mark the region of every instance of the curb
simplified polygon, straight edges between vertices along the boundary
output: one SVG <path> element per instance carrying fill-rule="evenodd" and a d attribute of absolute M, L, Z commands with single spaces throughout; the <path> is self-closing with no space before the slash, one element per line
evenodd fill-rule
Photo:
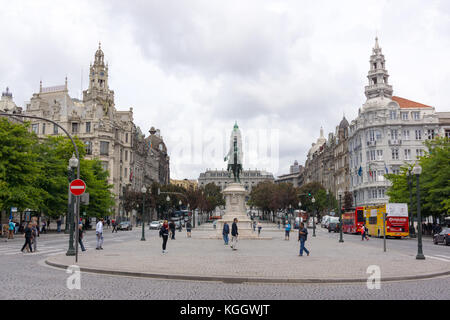
<path fill-rule="evenodd" d="M 294 279 L 284 278 L 261 278 L 243 277 L 209 276 L 187 275 L 163 274 L 157 274 L 136 272 L 120 271 L 96 269 L 92 268 L 80 267 L 80 271 L 84 272 L 120 276 L 130 276 L 134 277 L 158 279 L 175 280 L 206 281 L 214 281 L 219 282 L 240 284 L 241 283 L 258 283 L 281 284 L 309 284 L 314 283 L 325 284 L 348 283 L 365 283 L 369 280 L 366 278 L 359 278 L 347 279 L 343 278 L 339 279 L 322 279 L 318 278 L 306 279 L 292 278 Z M 421 275 L 405 276 L 400 276 L 381 278 L 382 282 L 415 280 L 427 279 L 450 275 L 450 271 L 438 273 Z M 62 269 L 67 269 L 70 265 L 63 265 L 45 260 L 45 263 L 50 266 Z"/>

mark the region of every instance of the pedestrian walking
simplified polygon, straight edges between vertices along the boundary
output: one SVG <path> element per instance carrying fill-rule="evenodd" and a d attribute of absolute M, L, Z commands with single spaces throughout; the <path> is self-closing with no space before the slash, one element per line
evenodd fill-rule
<path fill-rule="evenodd" d="M 287 222 L 285 226 L 285 240 L 289 240 L 290 230 L 291 232 L 291 226 L 289 222 Z"/>
<path fill-rule="evenodd" d="M 261 232 L 262 226 L 261 221 L 260 223 L 259 221 L 257 225 L 258 231 L 258 235 L 259 237 Z"/>
<path fill-rule="evenodd" d="M 253 230 L 255 233 L 256 229 L 256 221 L 253 221 Z"/>
<path fill-rule="evenodd" d="M 32 240 L 33 236 L 32 225 L 30 222 L 26 227 L 24 231 L 25 242 L 21 250 L 21 252 L 28 246 L 30 252 L 33 252 L 32 247 Z"/>
<path fill-rule="evenodd" d="M 237 250 L 238 234 L 238 225 L 237 227 L 238 219 L 236 218 L 234 218 L 232 226 L 231 234 L 232 236 L 232 244 L 231 246 L 232 250 Z"/>
<path fill-rule="evenodd" d="M 41 229 L 41 233 L 47 233 L 46 228 L 46 223 L 44 219 L 42 222 Z"/>
<path fill-rule="evenodd" d="M 307 240 L 308 230 L 304 226 L 304 222 L 300 223 L 298 241 L 300 241 L 300 249 L 299 256 L 303 256 L 303 252 L 304 250 L 307 254 L 308 257 L 310 253 L 309 250 L 305 247 L 305 243 Z"/>
<path fill-rule="evenodd" d="M 33 250 L 36 252 L 37 252 L 37 242 L 39 235 L 39 229 L 36 221 L 32 225 L 33 236 L 33 240 L 32 242 L 33 246 Z"/>
<path fill-rule="evenodd" d="M 112 228 L 112 233 L 116 232 L 117 234 L 117 223 L 115 219 L 112 219 L 112 224 L 113 230 Z"/>
<path fill-rule="evenodd" d="M 175 240 L 176 225 L 175 225 L 174 221 L 172 221 L 169 223 L 169 227 L 171 236 L 171 240 Z"/>
<path fill-rule="evenodd" d="M 224 222 L 223 231 L 222 233 L 223 235 L 224 244 L 227 245 L 228 245 L 229 240 L 229 236 L 230 230 L 229 226 L 227 222 Z"/>
<path fill-rule="evenodd" d="M 162 237 L 163 241 L 162 244 L 162 253 L 167 253 L 166 248 L 169 235 L 169 226 L 167 220 L 166 220 L 161 227 L 159 232 L 159 236 Z"/>
<path fill-rule="evenodd" d="M 107 229 L 111 229 L 110 228 L 111 221 L 109 217 L 108 216 L 107 223 Z"/>
<path fill-rule="evenodd" d="M 8 239 L 14 239 L 14 237 L 15 223 L 11 220 L 10 219 L 9 226 L 9 230 Z"/>
<path fill-rule="evenodd" d="M 60 233 L 61 231 L 61 218 L 58 218 L 57 223 L 57 232 Z"/>
<path fill-rule="evenodd" d="M 191 232 L 192 226 L 190 221 L 187 221 L 186 226 L 187 237 L 190 238 L 191 236 Z"/>
<path fill-rule="evenodd" d="M 102 246 L 103 244 L 103 217 L 102 219 L 101 217 L 96 226 L 96 230 L 97 242 L 96 250 L 103 250 Z"/>
<path fill-rule="evenodd" d="M 369 241 L 368 232 L 369 231 L 366 225 L 365 224 L 363 225 L 364 229 L 364 234 L 367 241 Z"/>
<path fill-rule="evenodd" d="M 361 234 L 362 238 L 361 241 L 367 240 L 368 241 L 369 239 L 367 235 L 368 230 L 366 226 L 365 227 L 365 223 L 364 222 L 360 229 Z"/>
<path fill-rule="evenodd" d="M 81 249 L 83 252 L 87 250 L 85 248 L 82 240 L 84 235 L 83 226 L 81 223 L 78 225 L 78 231 L 79 235 L 78 240 L 79 238 L 79 242 Z"/>

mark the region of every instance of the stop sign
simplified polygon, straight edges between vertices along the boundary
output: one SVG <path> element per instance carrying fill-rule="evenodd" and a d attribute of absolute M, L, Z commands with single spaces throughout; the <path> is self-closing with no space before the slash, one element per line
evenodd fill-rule
<path fill-rule="evenodd" d="M 80 179 L 77 179 L 71 182 L 69 187 L 70 191 L 73 195 L 78 196 L 82 195 L 85 191 L 86 189 L 86 185 L 84 181 Z"/>

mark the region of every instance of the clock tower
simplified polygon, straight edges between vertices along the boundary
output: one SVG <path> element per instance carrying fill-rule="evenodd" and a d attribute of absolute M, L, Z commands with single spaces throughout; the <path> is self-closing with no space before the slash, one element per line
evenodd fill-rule
<path fill-rule="evenodd" d="M 104 54 L 101 48 L 101 44 L 99 42 L 99 47 L 95 54 L 94 65 L 90 64 L 89 82 L 89 86 L 88 90 L 83 91 L 83 101 L 85 102 L 92 101 L 103 106 L 103 110 L 105 115 L 109 113 L 110 109 L 114 107 L 114 91 L 109 90 L 108 81 L 108 64 L 105 65 L 104 58 Z"/>

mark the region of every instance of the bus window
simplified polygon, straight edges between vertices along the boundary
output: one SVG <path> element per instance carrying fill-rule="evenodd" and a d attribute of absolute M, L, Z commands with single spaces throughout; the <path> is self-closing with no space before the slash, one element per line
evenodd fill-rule
<path fill-rule="evenodd" d="M 376 226 L 377 222 L 377 218 L 376 216 L 374 217 L 369 217 L 369 224 L 372 224 L 370 225 L 375 224 Z"/>
<path fill-rule="evenodd" d="M 357 222 L 365 222 L 364 213 L 363 215 L 363 210 L 357 210 Z"/>

